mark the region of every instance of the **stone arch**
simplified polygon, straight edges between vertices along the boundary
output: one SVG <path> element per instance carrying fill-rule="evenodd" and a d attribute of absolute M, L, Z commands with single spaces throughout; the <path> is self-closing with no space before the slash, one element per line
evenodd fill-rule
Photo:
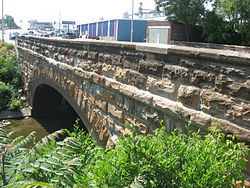
<path fill-rule="evenodd" d="M 60 110 L 66 110 L 62 108 L 61 107 L 56 105 L 60 103 L 63 105 L 65 104 L 67 107 L 67 102 L 69 106 L 70 105 L 81 120 L 88 131 L 89 132 L 91 131 L 91 127 L 89 122 L 82 112 L 76 101 L 70 96 L 66 90 L 59 85 L 59 84 L 49 77 L 48 77 L 44 75 L 37 77 L 33 78 L 29 85 L 30 87 L 28 99 L 30 104 L 32 108 L 32 116 L 35 116 L 49 110 L 48 113 L 55 113 L 55 111 L 59 113 L 60 113 Z M 46 100 L 39 98 L 44 94 L 48 95 L 44 97 L 46 97 L 47 103 L 51 102 L 51 109 L 50 111 L 47 105 L 46 107 Z M 40 109 L 41 105 L 44 105 Z M 46 94 L 45 92 L 50 92 Z M 94 138 L 96 137 L 93 134 Z M 39 93 L 42 92 L 44 93 Z"/>

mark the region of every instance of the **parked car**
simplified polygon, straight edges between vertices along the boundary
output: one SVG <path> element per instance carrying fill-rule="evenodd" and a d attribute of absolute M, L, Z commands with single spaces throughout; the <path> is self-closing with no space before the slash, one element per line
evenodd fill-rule
<path fill-rule="evenodd" d="M 25 31 L 24 34 L 25 35 L 34 36 L 38 36 L 39 35 L 37 31 L 31 30 L 27 30 L 29 31 Z"/>
<path fill-rule="evenodd" d="M 9 35 L 9 39 L 11 40 L 15 40 L 18 35 L 19 37 L 20 33 L 18 32 L 11 32 Z"/>
<path fill-rule="evenodd" d="M 61 38 L 68 39 L 76 39 L 77 37 L 75 33 L 67 33 Z"/>

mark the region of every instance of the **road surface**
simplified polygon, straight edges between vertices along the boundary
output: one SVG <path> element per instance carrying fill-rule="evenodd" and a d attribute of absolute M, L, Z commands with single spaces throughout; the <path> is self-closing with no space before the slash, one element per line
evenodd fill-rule
<path fill-rule="evenodd" d="M 22 33 L 22 30 L 18 30 L 14 29 L 16 30 L 5 30 L 4 33 L 5 31 L 4 36 L 4 42 L 9 43 L 15 45 L 15 40 L 11 40 L 9 39 L 9 35 L 10 33 L 15 31 L 21 33 Z"/>

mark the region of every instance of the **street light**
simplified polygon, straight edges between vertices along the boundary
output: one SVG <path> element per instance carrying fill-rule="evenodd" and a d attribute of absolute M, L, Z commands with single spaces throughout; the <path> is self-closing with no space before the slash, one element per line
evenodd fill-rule
<path fill-rule="evenodd" d="M 4 41 L 4 15 L 3 10 L 4 10 L 3 6 L 4 4 L 4 0 L 2 0 L 2 41 Z"/>
<path fill-rule="evenodd" d="M 134 22 L 133 18 L 134 12 L 134 0 L 132 0 L 132 13 L 131 26 L 131 32 L 130 41 L 133 42 L 133 32 L 134 26 L 133 28 Z"/>

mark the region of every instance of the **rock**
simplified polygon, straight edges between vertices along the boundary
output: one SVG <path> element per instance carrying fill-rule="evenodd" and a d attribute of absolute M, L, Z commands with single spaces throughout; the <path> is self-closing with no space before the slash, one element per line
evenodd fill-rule
<path fill-rule="evenodd" d="M 157 95 L 168 98 L 169 99 L 176 101 L 177 95 L 177 93 L 178 85 L 170 80 L 166 78 L 160 80 L 152 78 L 153 77 L 148 77 L 147 87 L 150 92 Z"/>
<path fill-rule="evenodd" d="M 178 95 L 177 100 L 178 101 L 184 104 L 185 105 L 187 105 L 195 108 L 199 108 L 200 102 L 200 89 L 196 87 L 192 86 L 189 86 L 181 85 L 178 91 Z"/>

